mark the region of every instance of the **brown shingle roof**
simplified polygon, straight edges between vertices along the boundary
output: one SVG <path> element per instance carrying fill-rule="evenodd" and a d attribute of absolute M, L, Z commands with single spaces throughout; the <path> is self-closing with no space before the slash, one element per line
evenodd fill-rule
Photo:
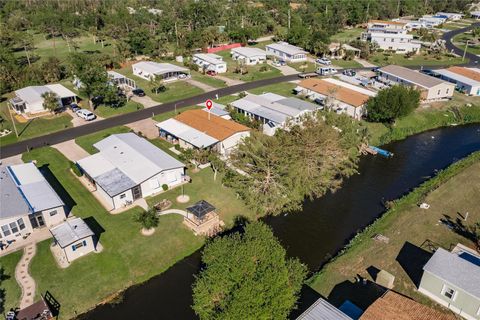
<path fill-rule="evenodd" d="M 333 84 L 322 79 L 313 79 L 309 78 L 311 79 L 306 79 L 300 82 L 299 86 L 326 96 L 331 96 L 338 100 L 356 107 L 362 106 L 370 97 L 366 95 L 348 88 Z"/>
<path fill-rule="evenodd" d="M 480 73 L 463 67 L 454 66 L 447 69 L 445 70 L 452 72 L 466 77 L 472 79 L 476 81 L 480 81 Z"/>
<path fill-rule="evenodd" d="M 215 115 L 210 114 L 210 120 L 207 111 L 196 109 L 198 110 L 190 110 L 183 112 L 175 117 L 174 119 L 183 123 L 216 139 L 221 141 L 239 132 L 250 131 L 250 128 L 233 121 L 227 120 Z"/>
<path fill-rule="evenodd" d="M 447 313 L 443 313 L 426 306 L 406 297 L 392 291 L 387 291 L 382 297 L 378 299 L 371 305 L 367 309 L 360 318 L 360 320 L 455 320 L 455 317 Z"/>

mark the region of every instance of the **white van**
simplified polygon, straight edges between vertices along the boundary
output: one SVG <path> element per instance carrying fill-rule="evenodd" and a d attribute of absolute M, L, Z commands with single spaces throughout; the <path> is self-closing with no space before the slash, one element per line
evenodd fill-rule
<path fill-rule="evenodd" d="M 332 75 L 338 72 L 335 68 L 329 67 L 319 67 L 316 72 L 320 75 Z"/>
<path fill-rule="evenodd" d="M 86 121 L 90 121 L 95 119 L 96 117 L 96 115 L 90 111 L 85 109 L 81 109 L 77 111 L 76 112 L 77 116 L 78 116 L 86 120 Z"/>

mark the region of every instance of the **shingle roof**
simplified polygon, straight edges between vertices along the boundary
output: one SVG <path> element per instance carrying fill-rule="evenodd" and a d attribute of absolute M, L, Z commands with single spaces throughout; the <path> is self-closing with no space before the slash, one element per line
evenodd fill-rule
<path fill-rule="evenodd" d="M 423 270 L 430 273 L 455 286 L 461 289 L 467 293 L 480 299 L 480 266 L 467 259 L 469 257 L 475 258 L 473 255 L 465 252 L 461 255 L 447 251 L 439 247 L 424 267 Z M 480 258 L 476 259 L 480 262 Z"/>
<path fill-rule="evenodd" d="M 331 83 L 322 79 L 305 79 L 300 82 L 299 86 L 326 96 L 331 96 L 338 100 L 353 106 L 358 107 L 362 106 L 369 98 L 369 96 L 358 92 L 348 88 Z"/>
<path fill-rule="evenodd" d="M 476 81 L 480 81 L 480 72 L 477 72 L 473 70 L 467 68 L 455 66 L 454 66 L 447 69 L 446 70 L 462 76 L 464 76 L 468 78 Z"/>
<path fill-rule="evenodd" d="M 405 67 L 394 65 L 389 65 L 379 69 L 381 72 L 390 74 L 401 79 L 405 80 L 409 82 L 428 89 L 436 86 L 446 82 L 437 78 L 429 76 L 413 70 L 409 69 Z"/>
<path fill-rule="evenodd" d="M 322 298 L 320 298 L 313 304 L 296 319 L 298 320 L 353 320 L 351 318 Z"/>
<path fill-rule="evenodd" d="M 76 218 L 74 219 L 68 220 L 57 226 L 50 229 L 50 232 L 61 247 L 64 248 L 73 243 L 86 238 L 94 235 L 94 233 L 86 223 L 80 218 Z"/>
<path fill-rule="evenodd" d="M 430 308 L 411 299 L 391 291 L 387 291 L 383 296 L 379 298 L 371 305 L 367 309 L 360 318 L 360 320 L 455 320 L 456 318 L 450 315 Z"/>
<path fill-rule="evenodd" d="M 205 133 L 191 127 L 183 123 L 172 118 L 166 120 L 156 124 L 157 127 L 171 134 L 180 139 L 185 141 L 194 146 L 198 148 L 205 148 L 218 143 L 218 140 L 212 137 Z"/>
<path fill-rule="evenodd" d="M 215 115 L 211 114 L 209 119 L 209 113 L 202 110 L 188 110 L 176 116 L 174 119 L 185 124 L 218 140 L 222 141 L 235 134 L 241 132 L 250 131 L 250 128 L 233 121 L 227 120 Z"/>

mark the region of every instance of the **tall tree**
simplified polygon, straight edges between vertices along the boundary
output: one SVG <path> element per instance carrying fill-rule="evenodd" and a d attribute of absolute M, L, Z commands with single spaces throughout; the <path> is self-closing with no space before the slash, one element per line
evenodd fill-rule
<path fill-rule="evenodd" d="M 376 96 L 369 99 L 366 104 L 367 116 L 370 121 L 383 122 L 391 123 L 396 119 L 407 115 L 417 108 L 418 108 L 420 101 L 420 92 L 414 88 L 400 85 L 396 85 L 389 88 L 384 89 L 378 92 Z"/>
<path fill-rule="evenodd" d="M 44 93 L 40 96 L 44 99 L 43 103 L 43 107 L 47 110 L 52 111 L 50 112 L 55 112 L 55 110 L 59 108 L 59 97 L 56 93 L 48 91 Z"/>

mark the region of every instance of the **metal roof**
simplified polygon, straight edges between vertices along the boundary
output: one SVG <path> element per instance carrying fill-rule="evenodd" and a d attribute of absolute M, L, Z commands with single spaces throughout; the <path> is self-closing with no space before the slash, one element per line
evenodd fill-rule
<path fill-rule="evenodd" d="M 480 82 L 474 80 L 462 75 L 453 72 L 446 69 L 439 69 L 435 70 L 432 70 L 432 73 L 440 75 L 459 82 L 469 85 L 473 87 L 476 86 L 480 86 Z"/>
<path fill-rule="evenodd" d="M 461 289 L 467 293 L 478 298 L 480 298 L 480 257 L 476 257 L 471 253 L 465 251 L 457 253 L 452 253 L 439 247 L 424 267 L 423 270 L 428 272 L 441 279 Z M 475 263 L 477 260 L 479 263 Z"/>
<path fill-rule="evenodd" d="M 117 72 L 110 70 L 108 71 L 107 72 L 107 73 L 110 77 L 112 79 L 122 79 L 127 77 Z"/>
<path fill-rule="evenodd" d="M 260 56 L 266 56 L 266 51 L 258 48 L 246 47 L 239 47 L 231 49 L 231 52 L 248 58 Z"/>
<path fill-rule="evenodd" d="M 317 299 L 311 306 L 298 317 L 297 320 L 353 320 L 351 318 L 322 298 Z"/>
<path fill-rule="evenodd" d="M 218 140 L 177 120 L 172 118 L 156 124 L 156 126 L 173 135 L 180 139 L 185 141 L 198 148 L 203 148 L 208 147 L 214 144 L 218 143 Z"/>
<path fill-rule="evenodd" d="M 324 80 L 333 84 L 341 86 L 358 92 L 369 96 L 373 97 L 377 95 L 377 93 L 362 87 L 357 86 L 349 83 L 344 82 L 334 78 L 326 78 L 322 80 Z"/>
<path fill-rule="evenodd" d="M 47 92 L 53 92 L 59 96 L 59 98 L 73 97 L 77 95 L 62 85 L 58 84 L 48 84 L 50 85 L 38 86 L 31 86 L 20 89 L 15 91 L 16 96 L 20 98 L 24 101 L 29 104 L 35 104 L 33 103 L 43 102 L 42 95 Z"/>
<path fill-rule="evenodd" d="M 389 65 L 379 69 L 382 73 L 386 73 L 394 76 L 398 78 L 425 88 L 431 88 L 441 84 L 447 83 L 441 80 L 404 67 L 395 65 Z"/>
<path fill-rule="evenodd" d="M 0 219 L 24 215 L 29 212 L 30 209 L 27 203 L 24 199 L 21 193 L 18 189 L 13 179 L 8 172 L 6 167 L 0 167 L 0 196 L 1 194 L 0 203 Z"/>
<path fill-rule="evenodd" d="M 208 108 L 203 108 L 202 110 L 206 112 L 210 112 L 212 114 L 220 117 L 229 115 L 229 112 L 223 109 L 213 106 L 209 111 Z"/>
<path fill-rule="evenodd" d="M 138 184 L 133 181 L 125 174 L 117 168 L 113 168 L 115 169 L 110 170 L 99 175 L 94 178 L 97 185 L 99 185 L 111 198 L 136 186 Z"/>
<path fill-rule="evenodd" d="M 191 213 L 195 215 L 197 218 L 201 218 L 213 211 L 215 211 L 216 208 L 205 200 L 202 200 L 187 208 L 186 210 Z"/>
<path fill-rule="evenodd" d="M 226 64 L 226 63 L 221 56 L 214 54 L 210 53 L 204 54 L 205 53 L 202 53 L 198 54 L 194 54 L 194 58 L 207 62 L 209 64 L 217 65 L 222 64 Z"/>
<path fill-rule="evenodd" d="M 74 219 L 68 220 L 57 226 L 50 229 L 51 233 L 59 245 L 64 248 L 78 241 L 94 235 L 94 233 L 86 223 L 80 218 L 76 218 Z"/>
<path fill-rule="evenodd" d="M 151 61 L 142 61 L 132 65 L 132 67 L 139 69 L 143 69 L 142 70 L 152 74 L 159 75 L 171 72 L 188 72 L 188 69 L 173 64 L 167 63 L 159 63 Z"/>
<path fill-rule="evenodd" d="M 290 55 L 302 54 L 306 54 L 307 52 L 303 49 L 300 47 L 292 45 L 286 42 L 276 42 L 278 43 L 274 43 L 267 45 L 266 44 L 266 48 L 270 48 Z"/>

